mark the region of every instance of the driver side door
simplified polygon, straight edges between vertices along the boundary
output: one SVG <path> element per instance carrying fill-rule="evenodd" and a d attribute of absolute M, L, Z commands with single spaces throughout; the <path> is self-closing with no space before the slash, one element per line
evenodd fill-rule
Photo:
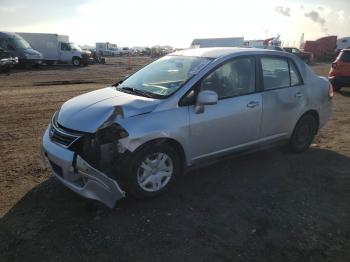
<path fill-rule="evenodd" d="M 72 54 L 73 52 L 70 47 L 68 43 L 65 43 L 61 42 L 59 47 L 60 61 L 65 62 L 71 62 L 72 60 Z"/>
<path fill-rule="evenodd" d="M 195 113 L 195 105 L 189 107 L 190 125 L 190 148 L 192 162 L 202 159 L 249 147 L 258 140 L 262 113 L 262 98 L 261 93 L 257 92 L 257 78 L 256 80 L 257 63 L 255 57 L 239 57 L 224 63 L 215 69 L 207 75 L 197 84 L 198 92 L 205 90 L 210 90 L 215 91 L 218 95 L 218 103 L 214 105 L 206 106 L 203 113 Z"/>

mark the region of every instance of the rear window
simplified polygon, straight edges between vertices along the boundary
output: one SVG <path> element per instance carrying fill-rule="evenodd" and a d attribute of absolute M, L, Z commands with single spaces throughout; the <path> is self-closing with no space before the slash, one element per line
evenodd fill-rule
<path fill-rule="evenodd" d="M 297 69 L 294 63 L 288 59 L 283 58 L 269 57 L 264 57 L 260 59 L 263 72 L 263 77 L 264 89 L 267 90 L 280 88 L 294 86 L 301 85 L 303 82 Z"/>
<path fill-rule="evenodd" d="M 338 59 L 342 62 L 350 62 L 350 51 L 342 51 L 340 55 L 340 59 Z"/>
<path fill-rule="evenodd" d="M 262 68 L 263 72 L 263 76 L 264 86 L 265 90 L 291 86 L 290 85 L 289 70 L 289 68 L 288 63 L 286 59 L 274 58 L 262 58 L 261 61 Z"/>

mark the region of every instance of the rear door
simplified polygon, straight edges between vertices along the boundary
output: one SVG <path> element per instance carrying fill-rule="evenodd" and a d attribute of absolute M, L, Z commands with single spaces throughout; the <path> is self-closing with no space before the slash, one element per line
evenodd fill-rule
<path fill-rule="evenodd" d="M 303 81 L 295 63 L 290 59 L 278 56 L 261 56 L 260 60 L 263 88 L 262 97 L 263 107 L 261 131 L 261 138 L 268 140 L 278 140 L 282 138 L 287 138 L 293 130 L 295 122 L 300 115 L 305 104 L 305 97 Z"/>

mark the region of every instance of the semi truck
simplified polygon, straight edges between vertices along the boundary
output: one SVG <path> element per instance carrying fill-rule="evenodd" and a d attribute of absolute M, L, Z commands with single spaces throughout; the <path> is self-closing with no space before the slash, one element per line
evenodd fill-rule
<path fill-rule="evenodd" d="M 77 45 L 69 41 L 69 36 L 65 35 L 52 34 L 42 33 L 17 33 L 27 41 L 33 48 L 37 50 L 43 54 L 43 58 L 46 64 L 50 65 L 56 63 L 69 63 L 75 66 L 86 65 L 92 62 L 92 57 L 90 51 L 84 51 Z"/>
<path fill-rule="evenodd" d="M 19 35 L 15 33 L 11 32 L 0 32 L 0 48 L 6 51 L 13 57 L 17 57 L 19 65 L 24 66 L 37 66 L 41 64 L 43 59 L 43 55 L 34 48 L 24 39 Z"/>

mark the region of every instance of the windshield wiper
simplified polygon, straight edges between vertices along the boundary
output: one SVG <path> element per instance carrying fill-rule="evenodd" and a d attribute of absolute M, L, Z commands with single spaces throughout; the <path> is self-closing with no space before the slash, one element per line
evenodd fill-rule
<path fill-rule="evenodd" d="M 125 90 L 125 91 L 136 94 L 147 97 L 152 98 L 154 98 L 153 94 L 149 92 L 148 92 L 138 89 L 130 87 L 116 87 L 119 89 Z"/>

